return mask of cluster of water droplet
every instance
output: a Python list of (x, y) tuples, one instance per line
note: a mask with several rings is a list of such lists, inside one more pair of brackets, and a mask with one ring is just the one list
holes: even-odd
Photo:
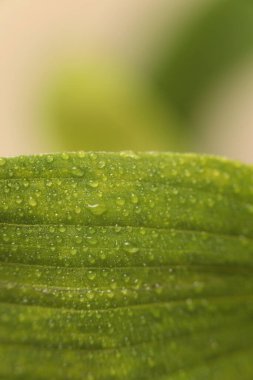
[[(210, 336), (206, 329), (226, 323), (231, 313), (239, 320), (242, 312), (237, 303), (224, 302), (222, 314), (216, 300), (221, 294), (225, 297), (251, 293), (253, 285), (243, 277), (249, 274), (245, 268), (252, 265), (253, 246), (252, 242), (253, 186), (252, 170), (226, 161), (188, 155), (119, 153), (115, 154), (81, 152), (76, 154), (49, 155), (8, 159), (0, 159), (0, 186), (1, 194), (0, 217), (0, 324), (5, 332), (4, 339), (11, 335), (17, 343), (40, 345), (48, 349), (59, 348), (67, 369), (68, 358), (64, 350), (87, 350), (87, 358), (82, 362), (78, 355), (75, 359), (79, 366), (89, 368), (87, 379), (92, 380), (100, 359), (107, 378), (117, 378), (118, 373), (130, 379), (133, 370), (140, 377), (142, 368), (157, 369), (162, 362), (163, 371), (179, 367), (189, 353), (181, 336), (192, 334), (202, 328), (203, 341)], [(218, 352), (220, 346), (214, 339), (210, 349), (212, 353)], [(243, 272), (239, 280), (233, 270), (238, 264)], [(179, 362), (167, 359), (179, 352)], [(107, 366), (106, 359), (111, 351), (111, 364)], [(136, 363), (138, 357), (140, 372), (131, 363)], [(19, 327), (15, 333), (10, 332), (17, 323)]]

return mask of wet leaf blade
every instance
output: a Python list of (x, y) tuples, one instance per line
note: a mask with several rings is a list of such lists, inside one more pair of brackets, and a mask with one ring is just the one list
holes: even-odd
[(239, 371), (245, 380), (253, 378), (250, 360), (252, 350), (253, 280), (253, 167), (212, 157), (163, 153), (80, 153), (0, 159), (0, 375), (7, 379), (81, 379), (84, 372), (87, 379), (214, 379), (236, 379)]

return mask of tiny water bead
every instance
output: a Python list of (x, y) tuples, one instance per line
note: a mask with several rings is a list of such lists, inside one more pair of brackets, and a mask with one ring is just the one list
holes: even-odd
[(126, 251), (128, 253), (133, 254), (139, 252), (139, 248), (135, 246), (130, 242), (126, 241), (125, 243), (124, 241), (124, 251)]
[(93, 271), (89, 270), (88, 273), (88, 279), (92, 281), (93, 279), (94, 281), (97, 275), (95, 271)]
[(71, 255), (73, 255), (73, 256), (77, 254), (77, 249), (73, 247), (71, 249)]
[(97, 188), (99, 184), (98, 181), (92, 180), (91, 179), (88, 183), (89, 186), (95, 189), (96, 188)]
[(139, 200), (137, 195), (133, 193), (131, 195), (131, 201), (133, 204), (137, 204)]
[(117, 225), (114, 227), (115, 232), (117, 233), (121, 232), (122, 228), (121, 226)]
[(62, 233), (66, 232), (66, 227), (64, 225), (60, 225), (59, 227), (59, 231)]
[(98, 216), (102, 215), (107, 211), (106, 206), (102, 203), (97, 203), (93, 204), (89, 204), (87, 205), (88, 209), (93, 215)]
[(76, 237), (75, 235), (75, 240), (77, 244), (81, 244), (83, 242), (83, 238), (81, 236), (77, 235)]
[(31, 197), (30, 197), (28, 201), (28, 204), (32, 207), (36, 207), (37, 205), (37, 203), (36, 199), (35, 199)]
[(66, 161), (69, 160), (70, 157), (69, 154), (64, 152), (64, 153), (61, 154), (61, 158)]
[(72, 175), (76, 177), (83, 177), (84, 175), (83, 169), (82, 171), (80, 168), (76, 167), (72, 167)]
[(81, 212), (81, 208), (78, 206), (75, 207), (75, 212), (76, 214), (80, 214)]
[(84, 158), (86, 154), (84, 151), (81, 151), (77, 153), (78, 157), (80, 158)]
[(120, 206), (124, 206), (125, 204), (125, 199), (124, 199), (121, 197), (117, 197), (116, 201), (116, 205)]

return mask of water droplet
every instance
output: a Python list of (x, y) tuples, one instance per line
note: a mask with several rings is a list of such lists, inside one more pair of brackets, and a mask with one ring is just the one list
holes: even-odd
[(81, 236), (76, 236), (75, 239), (77, 244), (81, 244), (83, 240)]
[(99, 216), (105, 213), (106, 212), (106, 208), (104, 204), (100, 203), (96, 203), (98, 204), (88, 204), (87, 206), (90, 212), (94, 215)]
[(72, 174), (77, 177), (81, 177), (85, 174), (84, 173), (80, 168), (74, 167), (72, 169)]
[(100, 259), (102, 260), (106, 260), (106, 256), (105, 252), (101, 252), (100, 255)]
[(128, 289), (127, 288), (123, 288), (122, 287), (121, 292), (124, 296), (127, 296), (128, 292)]
[(46, 186), (51, 187), (53, 183), (52, 182), (51, 180), (47, 180), (46, 182)]
[(66, 229), (62, 224), (59, 228), (59, 231), (63, 233), (67, 230)]
[(154, 200), (150, 199), (149, 202), (149, 206), (150, 208), (154, 208), (155, 207), (155, 203)]
[(69, 155), (66, 153), (62, 153), (61, 157), (62, 157), (63, 160), (68, 160), (69, 159)]
[(87, 290), (87, 294), (86, 294), (88, 299), (91, 300), (94, 298), (94, 293), (93, 292), (89, 290), (88, 292)]
[(137, 204), (138, 202), (139, 201), (137, 196), (133, 193), (131, 195), (131, 201), (133, 204)]
[(145, 235), (146, 233), (146, 231), (144, 227), (141, 227), (140, 229), (140, 233), (141, 235)]
[(96, 278), (96, 273), (93, 271), (88, 271), (88, 276), (87, 274), (88, 279), (92, 281), (93, 280)]
[(59, 244), (60, 243), (62, 242), (62, 238), (58, 235), (56, 236), (56, 240)]
[(88, 243), (93, 246), (97, 245), (97, 240), (95, 238), (91, 237), (87, 237)]
[(77, 250), (76, 249), (72, 247), (71, 250), (71, 255), (76, 255), (77, 254)]
[(121, 231), (122, 227), (118, 225), (116, 225), (115, 228), (115, 232), (117, 232), (117, 233)]
[(97, 188), (98, 186), (98, 182), (93, 180), (90, 180), (88, 183), (89, 186), (93, 188)]
[(129, 211), (126, 209), (125, 208), (122, 212), (123, 216), (127, 217), (129, 215)]
[(27, 187), (25, 188), (29, 187), (29, 182), (28, 181), (24, 181), (23, 183), (24, 187)]
[(123, 206), (125, 204), (125, 200), (123, 198), (119, 197), (117, 197), (116, 202), (117, 205), (119, 206)]
[(139, 252), (139, 248), (133, 245), (129, 242), (125, 242), (124, 245), (124, 250), (128, 253), (133, 254)]
[(37, 204), (37, 202), (34, 198), (30, 197), (28, 201), (28, 203), (31, 207), (35, 207)]

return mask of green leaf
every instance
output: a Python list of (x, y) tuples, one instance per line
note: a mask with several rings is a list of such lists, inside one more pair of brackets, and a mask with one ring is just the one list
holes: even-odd
[(252, 380), (253, 324), (253, 167), (213, 157), (164, 153), (87, 153), (81, 152), (1, 159), (0, 164), (0, 379), (104, 380), (113, 379), (142, 380), (146, 379), (195, 380)]

